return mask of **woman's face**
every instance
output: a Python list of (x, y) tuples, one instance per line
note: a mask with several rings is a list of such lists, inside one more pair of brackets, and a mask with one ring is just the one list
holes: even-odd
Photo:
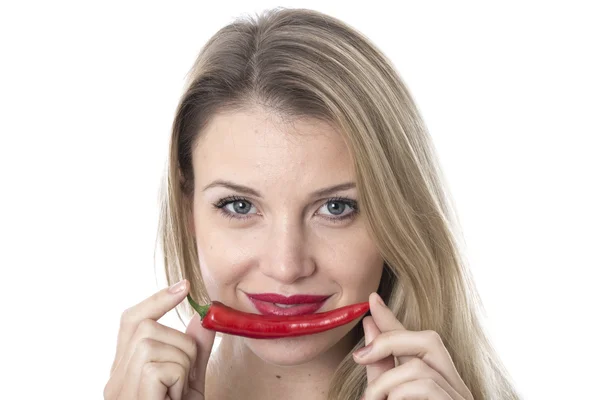
[[(369, 293), (376, 291), (381, 278), (383, 261), (367, 229), (364, 216), (356, 212), (357, 192), (351, 156), (341, 136), (330, 126), (317, 120), (294, 121), (293, 127), (276, 123), (271, 115), (259, 110), (217, 115), (205, 130), (193, 154), (195, 181), (193, 223), (202, 274), (209, 296), (239, 310), (254, 313), (277, 310), (277, 305), (252, 300), (248, 295), (270, 293), (288, 296), (303, 294), (329, 296), (317, 313), (368, 300)], [(280, 365), (294, 365), (306, 362), (329, 350), (356, 326), (357, 321), (320, 334), (272, 340), (244, 339), (244, 343), (263, 360)]]

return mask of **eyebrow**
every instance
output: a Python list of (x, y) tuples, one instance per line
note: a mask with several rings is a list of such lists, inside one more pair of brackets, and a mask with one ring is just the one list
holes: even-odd
[[(211, 188), (220, 186), (234, 190), (238, 192), (260, 198), (263, 196), (257, 191), (249, 187), (224, 180), (216, 180), (204, 187), (203, 192)], [(353, 181), (344, 183), (321, 189), (311, 193), (311, 197), (316, 197), (327, 196), (336, 192), (351, 189), (356, 187), (356, 185)]]

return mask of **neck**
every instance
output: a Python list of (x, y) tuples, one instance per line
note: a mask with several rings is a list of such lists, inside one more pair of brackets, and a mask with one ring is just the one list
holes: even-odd
[(238, 336), (224, 335), (218, 347), (212, 355), (207, 369), (206, 384), (207, 400), (230, 400), (243, 398), (249, 400), (287, 399), (291, 400), (308, 398), (318, 400), (327, 398), (328, 388), (334, 373), (340, 363), (354, 345), (355, 333), (353, 329), (341, 340), (329, 349), (308, 362), (299, 365), (289, 366), (282, 366), (269, 363), (257, 356), (245, 343), (245, 339)]

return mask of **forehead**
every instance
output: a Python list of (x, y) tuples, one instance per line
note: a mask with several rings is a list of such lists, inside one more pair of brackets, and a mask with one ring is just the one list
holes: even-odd
[(271, 114), (255, 110), (251, 111), (219, 114), (214, 117), (203, 132), (193, 155), (195, 174), (198, 181), (221, 178), (230, 179), (242, 179), (245, 183), (263, 186), (270, 181), (279, 183), (294, 182), (300, 186), (308, 186), (312, 188), (321, 184), (335, 184), (339, 180), (353, 180), (354, 176), (351, 155), (341, 135), (332, 125), (318, 119), (299, 119), (285, 123)]

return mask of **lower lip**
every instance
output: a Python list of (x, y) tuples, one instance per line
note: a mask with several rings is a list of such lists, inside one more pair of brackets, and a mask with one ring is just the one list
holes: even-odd
[(254, 305), (257, 310), (263, 315), (284, 316), (296, 316), (314, 313), (322, 307), (326, 301), (326, 300), (316, 303), (301, 304), (290, 307), (285, 308), (277, 307), (274, 303), (262, 301), (251, 298), (249, 299)]

